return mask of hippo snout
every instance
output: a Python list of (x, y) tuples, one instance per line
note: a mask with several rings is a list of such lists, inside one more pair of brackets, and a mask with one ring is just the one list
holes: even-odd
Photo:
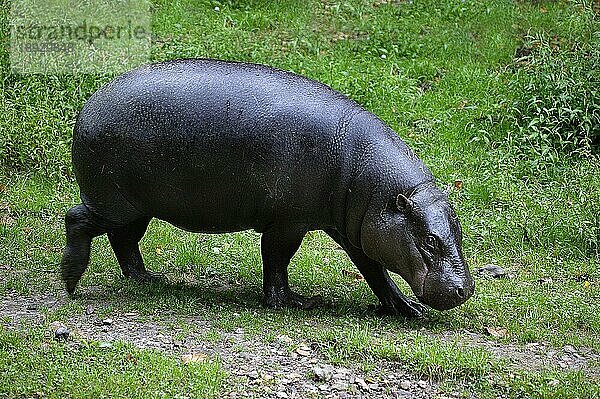
[(417, 298), (423, 303), (437, 310), (446, 310), (451, 309), (460, 305), (467, 301), (473, 294), (475, 289), (473, 280), (470, 278), (464, 281), (442, 282), (437, 282), (437, 284), (427, 281), (425, 283), (423, 295)]

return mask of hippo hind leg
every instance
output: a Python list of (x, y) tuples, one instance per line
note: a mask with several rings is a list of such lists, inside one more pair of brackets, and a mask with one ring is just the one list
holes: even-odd
[(288, 277), (288, 266), (291, 259), (301, 244), (303, 238), (307, 230), (302, 226), (295, 226), (291, 227), (282, 227), (269, 229), (263, 233), (261, 240), (261, 251), (263, 263), (263, 283), (264, 305), (271, 308), (282, 308), (287, 307), (309, 309), (317, 306), (320, 301), (320, 297), (306, 297), (293, 292), (289, 286)]
[(145, 233), (151, 218), (144, 217), (119, 228), (113, 229), (108, 231), (108, 235), (109, 241), (118, 261), (124, 276), (128, 277), (141, 282), (150, 282), (162, 278), (161, 274), (152, 272), (145, 269), (142, 257), (139, 248), (139, 242)]
[(61, 265), (62, 278), (66, 285), (67, 292), (71, 294), (74, 292), (78, 282), (88, 266), (90, 253), (91, 239), (107, 232), (95, 221), (93, 216), (85, 205), (81, 204), (70, 208), (65, 217), (65, 222), (67, 242), (63, 254)]

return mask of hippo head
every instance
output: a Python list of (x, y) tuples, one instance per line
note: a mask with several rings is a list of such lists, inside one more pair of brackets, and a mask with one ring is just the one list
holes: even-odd
[(447, 310), (462, 304), (474, 294), (474, 283), (462, 253), (462, 233), (458, 219), (445, 193), (436, 188), (434, 184), (426, 184), (408, 195), (395, 193), (385, 200), (379, 201), (378, 206), (372, 203), (361, 229), (361, 240), (363, 249), (368, 256), (382, 264), (385, 268), (398, 274), (408, 283), (416, 296), (421, 302), (438, 310)]

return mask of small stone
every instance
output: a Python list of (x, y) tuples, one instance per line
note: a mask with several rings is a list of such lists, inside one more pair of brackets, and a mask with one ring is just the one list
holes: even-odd
[(326, 391), (329, 390), (329, 385), (325, 383), (320, 385), (319, 384), (318, 389), (322, 391)]
[(59, 341), (63, 340), (65, 341), (69, 338), (70, 332), (70, 331), (63, 323), (59, 321), (54, 321), (56, 322), (51, 323), (50, 327), (53, 332), (54, 332), (54, 336), (55, 340)]
[(497, 327), (487, 326), (483, 328), (487, 334), (493, 337), (500, 338), (508, 337), (509, 333), (507, 329), (502, 327)]
[(220, 7), (216, 6), (215, 5), (214, 10), (215, 12), (219, 12), (220, 11)]
[(357, 384), (361, 389), (365, 390), (369, 390), (369, 386), (367, 384), (364, 379), (357, 377), (355, 379), (355, 384)]
[(50, 324), (50, 327), (53, 332), (54, 331), (60, 327), (64, 327), (64, 324), (62, 322), (58, 321), (55, 321)]
[(50, 326), (54, 332), (54, 339), (58, 341), (65, 341), (69, 339), (69, 334), (71, 333), (67, 327), (59, 321), (55, 321), (55, 322), (50, 325)]
[(368, 383), (368, 388), (372, 390), (377, 390), (379, 388), (379, 384), (377, 383), (370, 383), (369, 385)]
[(418, 386), (423, 389), (426, 389), (428, 386), (429, 385), (427, 381), (423, 380), (419, 380), (417, 383)]
[(307, 384), (303, 386), (307, 389), (307, 390), (315, 392), (316, 391), (318, 391), (318, 389), (315, 385), (309, 384)]
[(565, 345), (567, 346), (564, 346), (563, 350), (568, 353), (576, 353), (576, 351), (574, 347), (570, 345)]
[(404, 380), (400, 382), (400, 387), (404, 390), (409, 390), (411, 386), (411, 384), (409, 380)]
[(483, 274), (495, 278), (504, 278), (508, 277), (507, 274), (506, 270), (500, 267), (493, 264), (488, 264), (484, 266), (485, 267), (479, 269), (478, 271)]
[(302, 356), (306, 357), (310, 356), (310, 348), (307, 346), (303, 344), (302, 344), (296, 349), (296, 353)]
[(285, 335), (278, 335), (277, 338), (277, 340), (283, 343), (291, 343), (293, 342), (291, 338), (289, 336)]
[(259, 373), (255, 370), (251, 371), (251, 372), (247, 374), (250, 378), (257, 379), (259, 378)]
[(94, 308), (91, 304), (89, 304), (86, 306), (85, 313), (86, 315), (90, 315), (94, 313), (95, 309)]
[(328, 365), (320, 366), (322, 365), (316, 365), (318, 366), (314, 366), (312, 370), (317, 380), (325, 381), (329, 381), (332, 379), (333, 375), (334, 369), (332, 366)]
[(276, 396), (279, 398), (289, 398), (289, 397), (286, 392), (282, 391), (277, 391)]
[(107, 326), (108, 325), (112, 325), (114, 321), (110, 318), (105, 318), (107, 319), (102, 320), (102, 324)]
[(348, 384), (342, 381), (337, 381), (333, 383), (331, 387), (332, 389), (340, 391), (344, 391), (348, 389)]
[(105, 349), (107, 348), (111, 348), (113, 346), (112, 343), (108, 342), (100, 342), (99, 344), (99, 348)]
[(206, 362), (209, 358), (207, 354), (201, 353), (189, 353), (191, 354), (186, 354), (181, 356), (181, 359), (183, 364), (194, 363), (199, 363)]
[(68, 340), (70, 332), (66, 327), (63, 326), (58, 328), (55, 331), (55, 339), (58, 341), (62, 340), (64, 341)]
[(554, 379), (549, 382), (548, 383), (549, 386), (555, 387), (559, 385), (560, 383), (560, 381), (556, 379)]

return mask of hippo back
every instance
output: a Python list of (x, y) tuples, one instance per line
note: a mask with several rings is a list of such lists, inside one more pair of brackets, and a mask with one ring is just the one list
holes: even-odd
[(333, 224), (330, 203), (343, 196), (350, 177), (347, 166), (353, 140), (348, 140), (350, 122), (355, 115), (366, 112), (354, 102), (323, 84), (298, 75), (258, 65), (204, 60), (179, 60), (147, 66), (120, 76), (96, 92), (81, 111), (76, 124), (73, 143), (73, 163), (84, 203), (102, 214), (117, 214), (117, 220), (130, 218), (118, 212), (131, 212), (158, 217), (189, 230), (217, 232), (254, 228), (260, 230), (277, 218), (297, 219), (321, 227)]

